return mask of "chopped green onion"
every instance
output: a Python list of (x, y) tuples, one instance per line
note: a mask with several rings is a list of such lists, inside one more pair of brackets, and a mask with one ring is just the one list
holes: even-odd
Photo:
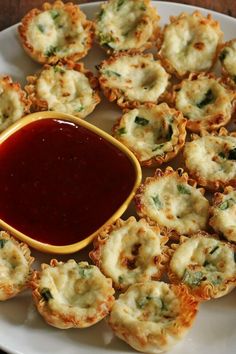
[(53, 299), (53, 297), (49, 289), (47, 288), (43, 288), (40, 293), (41, 293), (41, 295), (45, 301), (50, 301), (48, 300)]
[(218, 245), (214, 247), (209, 253), (212, 254), (220, 247)]
[(105, 69), (104, 74), (110, 77), (113, 76), (121, 77), (121, 74), (118, 73), (112, 70), (106, 70)]
[(117, 6), (116, 10), (119, 11), (123, 4), (124, 4), (125, 0), (118, 0)]
[(162, 204), (160, 200), (158, 195), (154, 196), (153, 195), (152, 199), (155, 205), (158, 209), (161, 209), (162, 208)]
[(221, 62), (224, 61), (224, 60), (228, 54), (228, 53), (227, 49), (225, 49), (220, 53), (219, 58), (219, 59)]
[(228, 160), (236, 160), (236, 148), (235, 148), (231, 150), (230, 149), (228, 156)]
[(223, 202), (217, 207), (221, 210), (225, 210), (229, 208), (229, 201), (227, 200)]
[(4, 239), (0, 239), (0, 249), (3, 249), (8, 240)]
[(178, 191), (180, 194), (184, 194), (191, 195), (191, 193), (189, 189), (183, 185), (182, 184), (178, 184), (177, 187)]
[(213, 93), (211, 89), (209, 89), (206, 93), (204, 97), (201, 101), (196, 104), (199, 109), (200, 107), (200, 109), (209, 104), (213, 102), (215, 98)]
[(40, 32), (43, 33), (45, 32), (45, 29), (43, 25), (42, 24), (38, 24), (37, 27)]
[(57, 47), (53, 46), (49, 46), (45, 53), (45, 56), (49, 57), (55, 54), (55, 53), (57, 49)]
[(150, 121), (142, 117), (136, 116), (135, 119), (135, 123), (142, 126), (146, 126), (149, 122)]
[(54, 9), (50, 11), (50, 14), (53, 20), (54, 20), (58, 17), (59, 17), (60, 14), (59, 13), (57, 10)]
[(127, 132), (125, 127), (123, 127), (117, 130), (117, 131), (119, 135), (122, 135), (127, 133)]
[(199, 271), (195, 272), (191, 272), (186, 269), (183, 276), (182, 280), (185, 284), (186, 283), (191, 286), (198, 286), (201, 282), (203, 278), (203, 272)]

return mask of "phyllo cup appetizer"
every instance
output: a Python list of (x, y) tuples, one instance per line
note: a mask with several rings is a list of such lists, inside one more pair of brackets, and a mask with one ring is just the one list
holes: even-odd
[(230, 120), (235, 108), (236, 93), (227, 87), (221, 79), (215, 77), (214, 73), (204, 73), (198, 74), (192, 73), (189, 77), (173, 87), (172, 96), (172, 101), (176, 109), (182, 112), (187, 121), (187, 129), (194, 132), (199, 132), (203, 130), (211, 131), (219, 128), (227, 124)]
[(135, 197), (136, 207), (138, 215), (147, 219), (150, 223), (158, 224), (163, 230), (167, 230), (172, 236), (177, 236), (181, 234), (190, 235), (202, 229), (205, 229), (207, 225), (209, 209), (209, 202), (204, 196), (204, 189), (200, 188), (196, 188), (196, 182), (188, 177), (188, 174), (179, 168), (175, 172), (171, 167), (167, 167), (164, 173), (161, 169), (157, 169), (153, 177), (148, 177), (139, 188)]
[(158, 22), (160, 18), (155, 8), (151, 6), (150, 0), (110, 0), (102, 4), (101, 9), (96, 19), (95, 26), (95, 32), (98, 43), (109, 53), (114, 51), (118, 51), (134, 49), (144, 50), (150, 47), (157, 37), (159, 32)]
[(12, 81), (11, 77), (7, 76), (0, 76), (0, 132), (2, 131), (29, 112), (29, 108), (30, 104), (29, 100), (26, 98), (26, 94), (21, 88), (20, 84)]
[(166, 262), (168, 261), (166, 244), (168, 240), (168, 237), (160, 234), (160, 230), (158, 226), (151, 226), (143, 219), (136, 221), (135, 217), (131, 217), (125, 221), (120, 219), (101, 234), (97, 238), (94, 243), (94, 249), (90, 253), (90, 257), (106, 276), (112, 279), (115, 288), (124, 291), (131, 285), (138, 282), (145, 282), (151, 280), (156, 280), (160, 279), (165, 269)]
[(154, 60), (153, 55), (149, 53), (145, 54), (138, 52), (122, 52), (114, 55), (105, 60), (98, 66), (99, 72), (99, 81), (104, 94), (107, 97), (109, 101), (116, 101), (119, 106), (133, 108), (138, 106), (142, 103), (149, 102), (155, 103), (162, 98), (167, 88), (169, 76), (159, 61)]
[(209, 15), (205, 18), (200, 12), (196, 11), (191, 14), (182, 13), (178, 16), (174, 16), (170, 17), (170, 23), (165, 26), (162, 36), (162, 41), (159, 55), (163, 64), (167, 71), (174, 74), (178, 77), (181, 78), (192, 72), (196, 72), (209, 71), (213, 66), (217, 58), (217, 52), (223, 36), (223, 32), (221, 31), (220, 24)]
[(94, 33), (94, 26), (92, 22), (87, 20), (85, 14), (80, 10), (78, 6), (70, 2), (64, 4), (62, 1), (56, 1), (52, 4), (46, 3), (42, 4), (42, 9), (33, 9), (24, 16), (18, 29), (21, 42), (27, 54), (39, 63), (54, 63), (63, 58), (71, 59), (75, 61), (78, 60), (86, 55), (92, 44)]
[(27, 245), (22, 242), (19, 242), (12, 237), (7, 233), (1, 230), (0, 235), (0, 301), (6, 300), (15, 296), (27, 287), (31, 277), (31, 265), (35, 259), (30, 255), (30, 250)]
[(214, 194), (213, 201), (213, 205), (210, 209), (210, 213), (211, 217), (209, 222), (215, 231), (224, 237), (229, 241), (236, 242), (236, 189), (230, 186), (225, 188), (223, 193), (218, 192)]
[(224, 128), (221, 128), (219, 132), (212, 132), (211, 134), (204, 132), (201, 136), (193, 135), (193, 141), (185, 143), (184, 154), (185, 164), (191, 176), (196, 180), (198, 184), (212, 190), (218, 190), (223, 188), (228, 185), (236, 186), (236, 132), (230, 133)]
[(77, 263), (71, 259), (65, 263), (52, 259), (50, 265), (44, 264), (41, 265), (41, 271), (35, 271), (31, 282), (31, 286), (33, 290), (33, 298), (39, 312), (47, 323), (53, 326), (62, 329), (73, 328), (83, 328), (91, 326), (104, 318), (109, 312), (114, 301), (112, 284), (111, 279), (107, 279), (96, 266), (90, 265), (86, 262)]
[(127, 291), (116, 300), (112, 308), (109, 318), (109, 323), (115, 334), (135, 349), (142, 352), (149, 353), (158, 353), (169, 350), (178, 342), (180, 341), (191, 327), (197, 313), (198, 307), (198, 302), (188, 293), (187, 288), (183, 285), (172, 285), (161, 282), (149, 281), (151, 282), (139, 283), (135, 284), (129, 287)]
[(235, 255), (236, 247), (230, 244), (219, 240), (216, 235), (210, 235), (206, 233), (200, 232), (188, 238), (186, 237), (180, 237), (180, 244), (172, 244), (172, 256), (168, 271), (168, 275), (171, 282), (179, 284), (180, 283), (184, 283), (192, 294), (199, 300), (208, 300), (212, 298), (216, 298), (221, 297), (229, 293), (236, 285), (236, 264)]
[(186, 129), (185, 131), (186, 121), (181, 112), (172, 109), (165, 103), (158, 105), (148, 103), (131, 110), (126, 110), (120, 119), (115, 124), (113, 128), (113, 133), (114, 137), (128, 147), (135, 155), (142, 166), (158, 166), (165, 162), (172, 160), (178, 153), (184, 145), (186, 136)]
[(32, 106), (32, 111), (40, 111), (49, 110), (72, 114), (80, 118), (84, 118), (92, 112), (100, 101), (100, 98), (98, 92), (98, 82), (96, 78), (91, 72), (84, 68), (83, 63), (76, 63), (69, 61), (71, 62), (61, 63), (61, 62), (56, 65), (50, 65), (46, 64), (39, 73), (27, 77), (28, 84), (25, 88), (28, 93)]
[(232, 40), (227, 42), (223, 44), (219, 53), (219, 59), (221, 63), (222, 67), (222, 73), (224, 77), (228, 78), (230, 83), (233, 87), (235, 90), (236, 86), (236, 39), (232, 39)]

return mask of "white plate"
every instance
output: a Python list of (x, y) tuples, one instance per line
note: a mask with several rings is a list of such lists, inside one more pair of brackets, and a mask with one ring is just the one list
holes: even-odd
[[(114, 353), (119, 354), (134, 353), (134, 350), (113, 335), (105, 321), (87, 329), (60, 330), (46, 325), (42, 319), (35, 310), (31, 300), (30, 292), (25, 292), (15, 298), (0, 304), (0, 348), (10, 353), (23, 354), (50, 354), (54, 353), (79, 354), (89, 354)], [(220, 299), (210, 301), (201, 305), (199, 313), (193, 327), (183, 341), (170, 352), (174, 354), (231, 354), (236, 353), (236, 290), (227, 296)], [(16, 80), (24, 84), (26, 75), (33, 73), (40, 67), (27, 57), (20, 45), (17, 36), (17, 25), (0, 32), (0, 74), (9, 74)], [(116, 106), (104, 100), (87, 120), (110, 132), (114, 120), (120, 115), (120, 111)], [(191, 12), (196, 9), (195, 7), (165, 2), (155, 2), (162, 20), (162, 24), (168, 21), (169, 15), (176, 15), (182, 11)], [(230, 39), (235, 35), (236, 19), (217, 13), (212, 12), (214, 18), (220, 22), (225, 35), (225, 41)], [(87, 67), (94, 70), (94, 65), (99, 63), (104, 57), (104, 53), (100, 48), (94, 47), (84, 61)], [(80, 7), (85, 11), (89, 18), (93, 18), (99, 7), (99, 3), (90, 3)], [(36, 266), (42, 262), (48, 262), (51, 256), (33, 252), (37, 260)], [(72, 256), (78, 260), (86, 259), (89, 249)], [(201, 9), (202, 13), (206, 15), (209, 11)], [(57, 257), (61, 260), (66, 260), (68, 257)]]

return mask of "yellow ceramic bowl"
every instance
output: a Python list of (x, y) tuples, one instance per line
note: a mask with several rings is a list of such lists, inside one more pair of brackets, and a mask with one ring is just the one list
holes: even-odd
[(30, 237), (16, 229), (4, 221), (0, 219), (0, 227), (5, 230), (10, 232), (14, 236), (20, 240), (27, 243), (30, 246), (43, 252), (51, 253), (64, 254), (73, 253), (87, 246), (102, 229), (108, 225), (114, 222), (124, 213), (131, 201), (141, 181), (142, 174), (140, 166), (134, 155), (123, 145), (107, 133), (101, 130), (95, 126), (90, 124), (89, 123), (74, 116), (57, 112), (45, 111), (47, 112), (39, 112), (31, 114), (19, 120), (6, 130), (0, 134), (0, 144), (7, 140), (11, 135), (27, 125), (36, 121), (46, 119), (61, 119), (65, 121), (69, 121), (86, 129), (100, 136), (105, 140), (113, 145), (128, 157), (134, 170), (135, 180), (132, 189), (127, 197), (119, 207), (100, 228), (80, 241), (75, 243), (61, 246), (62, 245), (54, 245), (42, 242)]

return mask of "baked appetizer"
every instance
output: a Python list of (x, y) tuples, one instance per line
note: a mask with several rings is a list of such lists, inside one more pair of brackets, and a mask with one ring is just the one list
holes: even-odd
[(115, 302), (112, 308), (109, 319), (109, 323), (115, 334), (135, 349), (142, 352), (149, 353), (158, 353), (171, 349), (186, 333), (191, 327), (197, 313), (198, 307), (198, 302), (188, 293), (187, 288), (183, 285), (172, 285), (161, 282), (150, 281), (148, 282), (135, 284), (129, 287), (126, 293), (122, 294)]
[(30, 256), (30, 250), (26, 244), (19, 242), (12, 237), (7, 233), (3, 231), (0, 231), (0, 301), (3, 301), (13, 297), (26, 288), (30, 279), (31, 275), (31, 265), (35, 259)]
[(157, 169), (154, 176), (146, 178), (145, 182), (139, 187), (135, 197), (136, 206), (138, 215), (145, 218), (151, 223), (157, 223), (161, 228), (168, 231), (174, 236), (179, 234), (190, 235), (206, 227), (208, 219), (209, 203), (207, 199), (203, 195), (205, 190), (196, 188), (196, 182), (188, 177), (188, 174), (179, 168), (175, 172), (171, 167), (167, 167), (164, 173), (161, 169)]
[(135, 49), (144, 50), (150, 47), (156, 39), (159, 32), (158, 23), (160, 18), (155, 8), (151, 7), (150, 0), (110, 0), (101, 6), (101, 10), (97, 17), (95, 26), (96, 30), (96, 37), (100, 45), (108, 52)]
[(32, 111), (38, 111), (49, 110), (62, 112), (72, 114), (80, 118), (84, 118), (91, 113), (100, 101), (97, 88), (98, 82), (91, 72), (85, 69), (82, 63), (67, 62), (66, 64), (59, 63), (53, 66), (46, 64), (41, 71), (37, 74), (27, 77), (28, 84), (25, 88), (28, 93), (32, 106)]
[(118, 106), (132, 108), (140, 105), (140, 103), (149, 102), (156, 103), (165, 91), (168, 85), (168, 80), (169, 76), (161, 65), (159, 61), (154, 60), (153, 55), (149, 53), (145, 54), (137, 52), (122, 52), (114, 55), (105, 60), (98, 66), (100, 75), (99, 80), (102, 89), (106, 97), (111, 101), (117, 101)]
[(191, 176), (202, 186), (212, 190), (216, 190), (221, 189), (228, 185), (236, 186), (236, 132), (230, 133), (224, 128), (221, 128), (219, 133), (214, 132), (210, 134), (205, 132), (201, 136), (193, 135), (193, 141), (186, 143), (184, 150), (184, 157), (186, 166)]
[(198, 74), (192, 73), (187, 79), (182, 81), (181, 83), (174, 86), (172, 99), (177, 110), (181, 111), (187, 120), (187, 129), (188, 129), (194, 132), (198, 132), (202, 130), (206, 130), (211, 131), (227, 124), (229, 121), (235, 109), (235, 105), (236, 93), (225, 86), (221, 80), (217, 78), (211, 73), (204, 73)]
[(132, 284), (139, 282), (145, 282), (151, 280), (156, 280), (160, 278), (165, 268), (165, 264), (168, 259), (166, 242), (168, 241), (168, 237), (160, 235), (160, 231), (158, 226), (150, 226), (143, 218), (138, 221), (133, 217), (130, 217), (127, 221), (118, 220), (115, 225), (111, 225), (108, 229), (98, 236), (94, 243), (94, 250), (90, 253), (90, 257), (106, 276), (112, 278), (115, 289), (124, 290)]
[(111, 279), (107, 279), (96, 266), (90, 265), (86, 262), (77, 263), (72, 259), (65, 263), (52, 259), (50, 265), (44, 264), (41, 265), (41, 271), (35, 271), (32, 279), (31, 286), (33, 290), (33, 298), (39, 312), (48, 324), (58, 328), (65, 329), (74, 327), (77, 328), (83, 328), (91, 326), (104, 318), (109, 312), (114, 301), (112, 284)]
[(224, 193), (215, 193), (213, 199), (213, 205), (210, 209), (210, 213), (211, 217), (209, 223), (213, 227), (215, 231), (224, 237), (229, 241), (236, 242), (236, 191), (233, 187), (229, 186), (224, 189)]
[(206, 18), (200, 12), (196, 11), (192, 14), (182, 13), (176, 17), (172, 16), (170, 19), (170, 23), (165, 26), (159, 55), (163, 64), (167, 71), (174, 74), (178, 77), (181, 78), (185, 76), (190, 72), (199, 72), (211, 70), (217, 58), (217, 52), (223, 36), (223, 32), (221, 31), (219, 22), (215, 21), (209, 14)]
[(125, 111), (123, 115), (113, 127), (113, 136), (129, 148), (135, 155), (142, 166), (151, 166), (160, 165), (165, 162), (172, 160), (178, 153), (185, 143), (186, 131), (185, 129), (186, 121), (180, 112), (170, 108), (164, 103), (157, 105), (150, 103), (148, 103), (129, 111)]
[(231, 40), (231, 41), (224, 43), (219, 53), (219, 59), (221, 63), (223, 76), (230, 78), (230, 82), (235, 89), (236, 85), (236, 39)]
[(181, 282), (185, 284), (189, 289), (190, 292), (199, 300), (208, 300), (212, 298), (217, 298), (225, 295), (235, 287), (236, 283), (236, 261), (234, 256), (236, 248), (231, 244), (221, 241), (214, 235), (211, 235), (201, 232), (194, 235), (189, 238), (181, 236), (179, 245), (172, 244), (173, 250), (172, 249), (173, 254), (169, 266), (168, 275), (171, 282), (179, 284)]
[(4, 130), (13, 123), (24, 116), (25, 114), (29, 112), (29, 108), (30, 104), (26, 97), (26, 93), (22, 90), (19, 83), (12, 81), (11, 77), (7, 76), (2, 76), (0, 79), (0, 131)]
[(43, 4), (42, 9), (32, 9), (22, 20), (18, 29), (21, 42), (28, 55), (39, 63), (54, 63), (63, 58), (71, 59), (75, 61), (78, 60), (86, 55), (92, 44), (94, 32), (94, 27), (92, 22), (87, 20), (85, 14), (80, 10), (78, 6), (70, 2), (65, 4), (61, 1), (55, 1), (52, 5), (47, 2)]

